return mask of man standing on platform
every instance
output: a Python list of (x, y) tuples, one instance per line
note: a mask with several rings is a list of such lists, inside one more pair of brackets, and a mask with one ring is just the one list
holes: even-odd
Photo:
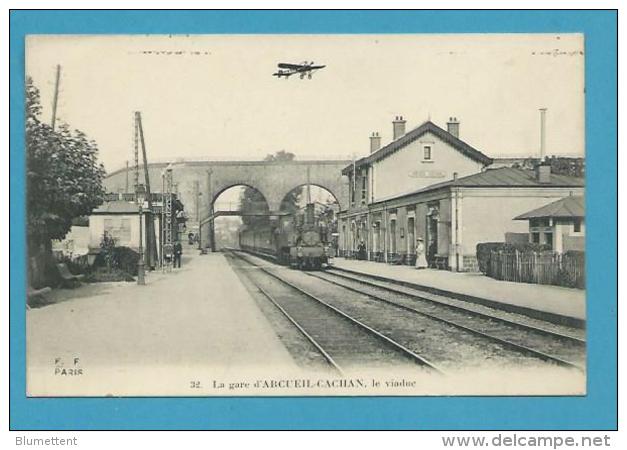
[(180, 268), (181, 266), (182, 246), (180, 242), (178, 240), (174, 246), (174, 268)]

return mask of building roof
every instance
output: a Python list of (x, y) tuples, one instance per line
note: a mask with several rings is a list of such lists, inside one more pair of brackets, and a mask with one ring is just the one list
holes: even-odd
[[(366, 165), (384, 158), (392, 154), (416, 140), (425, 134), (429, 132), (433, 134), (466, 156), (485, 165), (492, 164), (492, 159), (478, 150), (436, 125), (431, 121), (427, 121), (375, 152), (366, 157), (360, 159), (355, 162), (356, 166)], [(343, 173), (347, 173), (352, 171), (352, 164), (343, 169)]]
[(554, 174), (550, 174), (549, 182), (540, 182), (537, 178), (534, 170), (508, 167), (503, 167), (495, 169), (487, 169), (481, 172), (467, 176), (431, 185), (420, 190), (430, 190), (448, 186), (459, 187), (584, 187), (584, 179), (565, 175)]
[[(486, 169), (483, 171), (475, 174), (430, 185), (409, 193), (395, 196), (393, 198), (402, 197), (449, 187), (484, 188), (503, 188), (566, 187), (579, 188), (584, 187), (584, 179), (576, 177), (551, 173), (549, 182), (543, 183), (539, 181), (536, 177), (535, 171), (526, 169), (505, 167), (494, 169)], [(392, 198), (385, 198), (376, 202), (391, 200)]]
[(540, 182), (537, 178), (534, 170), (508, 167), (503, 167), (496, 169), (487, 169), (479, 173), (449, 181), (455, 186), (480, 187), (538, 187), (542, 186), (559, 187), (584, 187), (584, 179), (576, 177), (551, 173), (550, 175), (549, 182)]
[(116, 200), (114, 201), (104, 202), (103, 204), (92, 212), (92, 214), (100, 215), (113, 214), (138, 214), (139, 209), (137, 204), (125, 201)]
[(516, 217), (515, 220), (526, 220), (540, 218), (582, 218), (585, 216), (584, 203), (584, 198), (581, 196), (570, 196), (561, 199), (539, 208), (527, 212)]

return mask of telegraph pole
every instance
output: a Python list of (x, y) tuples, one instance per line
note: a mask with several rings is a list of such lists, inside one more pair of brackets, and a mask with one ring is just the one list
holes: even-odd
[(137, 188), (139, 183), (139, 149), (138, 138), (139, 140), (138, 133), (138, 126), (137, 113), (135, 113), (134, 118), (134, 133), (133, 137), (134, 153), (134, 192), (137, 192)]
[(141, 117), (141, 113), (137, 110), (135, 113), (137, 130), (139, 133), (139, 139), (142, 147), (143, 165), (145, 180), (145, 186), (148, 210), (146, 228), (146, 240), (147, 244), (146, 259), (147, 266), (151, 269), (153, 259), (156, 259), (156, 255), (157, 251), (156, 246), (156, 240), (154, 230), (154, 221), (152, 213), (152, 204), (151, 191), (145, 142)]
[(168, 164), (166, 168), (164, 181), (165, 185), (165, 197), (163, 205), (165, 221), (164, 236), (164, 254), (168, 255), (167, 269), (170, 270), (173, 265), (173, 237), (172, 233), (173, 223), (173, 201), (172, 188), (173, 184), (172, 171), (172, 164)]
[(55, 130), (57, 110), (60, 79), (61, 66), (57, 64), (56, 70), (55, 91), (54, 89), (53, 106), (51, 123), (51, 127), (53, 131)]
[[(214, 211), (213, 206), (213, 198), (211, 184), (211, 178), (213, 170), (209, 169), (207, 172), (208, 194), (209, 210), (209, 216), (212, 216)], [(215, 224), (214, 220), (208, 221), (208, 237), (210, 244), (212, 253), (216, 251), (215, 242), (215, 233), (214, 224)]]

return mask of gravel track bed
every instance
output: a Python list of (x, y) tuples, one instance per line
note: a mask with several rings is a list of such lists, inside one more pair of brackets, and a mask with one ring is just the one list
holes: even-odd
[(411, 296), (415, 296), (475, 312), (489, 315), (493, 317), (547, 330), (547, 331), (565, 335), (581, 340), (585, 340), (586, 336), (585, 330), (557, 324), (538, 319), (520, 314), (510, 312), (495, 308), (436, 294), (394, 282), (393, 280), (387, 281), (378, 280), (366, 274), (360, 274), (350, 273), (335, 269), (329, 269), (323, 273), (342, 278), (350, 278), (385, 287), (389, 287), (407, 294)]
[(234, 257), (227, 253), (227, 260), (241, 281), (253, 298), (262, 312), (268, 320), (279, 338), (290, 354), (298, 366), (311, 370), (316, 370), (334, 373), (325, 358), (313, 344), (292, 324), (278, 308), (267, 299), (248, 277), (250, 265)]
[(399, 294), (388, 291), (381, 287), (376, 287), (362, 284), (357, 280), (350, 280), (327, 273), (312, 274), (315, 278), (328, 279), (345, 286), (383, 298), (394, 303), (414, 309), (423, 313), (428, 314), (507, 341), (530, 348), (581, 366), (585, 366), (585, 345), (575, 343), (521, 327), (497, 319), (492, 319), (476, 315), (471, 311), (462, 311), (451, 308), (444, 304), (436, 304), (413, 297), (417, 294)]
[(351, 323), (330, 310), (325, 306), (307, 297), (259, 270), (249, 269), (248, 275), (255, 285), (260, 286), (274, 298), (316, 341), (335, 361), (343, 369), (362, 369), (366, 367), (411, 367), (421, 371), (426, 370), (366, 331)]
[(537, 359), (515, 352), (510, 349), (459, 329), (416, 314), (412, 314), (390, 305), (374, 300), (367, 296), (358, 294), (328, 283), (322, 283), (317, 279), (304, 273), (275, 266), (272, 271), (317, 296), (322, 298), (329, 303), (400, 343), (444, 369), (465, 367), (482, 368), (492, 367), (497, 368), (543, 365), (547, 364)]

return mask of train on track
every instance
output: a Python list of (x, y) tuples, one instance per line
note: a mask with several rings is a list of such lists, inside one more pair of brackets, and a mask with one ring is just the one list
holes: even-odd
[(328, 265), (331, 252), (327, 226), (324, 221), (316, 217), (313, 203), (308, 203), (305, 208), (293, 214), (279, 217), (278, 221), (270, 222), (269, 226), (262, 228), (256, 227), (239, 231), (239, 245), (242, 250), (271, 258), (282, 264), (295, 268), (306, 270), (315, 270), (322, 269)]

